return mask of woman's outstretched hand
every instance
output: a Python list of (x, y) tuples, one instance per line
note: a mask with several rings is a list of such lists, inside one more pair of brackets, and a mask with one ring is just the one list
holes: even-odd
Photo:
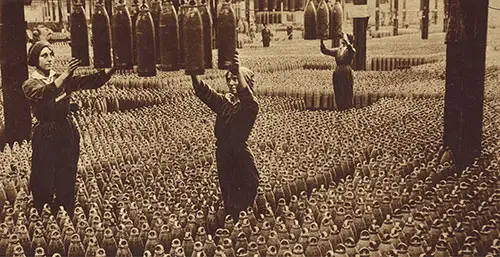
[(228, 70), (234, 75), (238, 75), (240, 66), (239, 54), (238, 51), (235, 51), (231, 65), (229, 65)]
[(347, 33), (343, 33), (343, 39), (348, 43), (350, 43), (350, 41), (348, 37)]
[(67, 69), (66, 68), (65, 72), (68, 77), (70, 77), (72, 76), (74, 72), (78, 67), (81, 62), (82, 61), (76, 58), (72, 58), (69, 63)]
[(74, 72), (78, 67), (81, 61), (80, 60), (76, 58), (72, 58), (69, 63), (65, 71), (57, 78), (54, 81), (55, 86), (58, 88), (62, 86), (64, 81), (69, 77), (72, 77)]

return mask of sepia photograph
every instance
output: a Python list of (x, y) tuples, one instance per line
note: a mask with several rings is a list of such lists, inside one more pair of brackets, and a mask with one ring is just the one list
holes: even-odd
[(464, 257), (500, 257), (500, 0), (0, 0), (0, 249), (0, 256), (13, 257)]

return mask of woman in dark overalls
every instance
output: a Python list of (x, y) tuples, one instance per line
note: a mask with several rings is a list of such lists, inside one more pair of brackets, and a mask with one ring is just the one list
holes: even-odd
[(226, 95), (218, 93), (195, 75), (191, 76), (196, 96), (210, 108), (216, 115), (215, 132), (216, 140), (216, 157), (219, 180), (224, 206), (226, 213), (232, 216), (234, 220), (238, 221), (240, 211), (245, 211), (247, 207), (253, 204), (259, 182), (259, 176), (253, 155), (247, 144), (247, 140), (254, 125), (259, 110), (259, 106), (253, 94), (254, 86), (254, 74), (251, 70), (239, 66), (239, 61), (237, 53), (232, 65), (226, 75), (226, 80), (230, 93)]
[(343, 37), (340, 41), (341, 44), (339, 48), (327, 49), (322, 38), (320, 44), (321, 53), (335, 57), (336, 67), (332, 76), (336, 105), (338, 110), (345, 110), (353, 107), (353, 72), (351, 65), (354, 55), (356, 51), (352, 44), (353, 44), (353, 36), (343, 33)]
[(268, 47), (270, 46), (271, 38), (271, 31), (267, 25), (268, 24), (264, 24), (264, 27), (261, 32), (262, 37), (263, 47)]
[(79, 147), (80, 135), (70, 116), (70, 96), (73, 91), (84, 89), (94, 89), (102, 86), (109, 80), (115, 68), (104, 70), (89, 76), (79, 76), (73, 75), (80, 61), (76, 59), (71, 60), (66, 70), (60, 74), (53, 71), (54, 53), (49, 43), (45, 41), (39, 41), (30, 47), (27, 64), (36, 68), (22, 86), (25, 95), (30, 103), (32, 112), (37, 120), (33, 128), (31, 171), (29, 186), (32, 193), (35, 207), (40, 213), (45, 204), (49, 204), (53, 213), (57, 213), (59, 206), (63, 207), (72, 218), (74, 210), (75, 187), (77, 166), (80, 152)]

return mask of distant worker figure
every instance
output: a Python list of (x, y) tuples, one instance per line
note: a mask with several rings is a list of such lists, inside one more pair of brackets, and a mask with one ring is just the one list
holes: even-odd
[(322, 38), (320, 42), (320, 49), (323, 54), (333, 56), (336, 62), (336, 67), (332, 76), (335, 98), (337, 109), (342, 111), (353, 107), (353, 86), (354, 80), (351, 65), (356, 50), (353, 46), (354, 39), (352, 35), (343, 33), (343, 37), (340, 41), (340, 47), (331, 49), (327, 49)]
[(286, 30), (287, 32), (287, 38), (290, 40), (294, 39), (293, 38), (293, 27), (292, 25), (288, 25)]
[(246, 34), (247, 35), (248, 35), (249, 27), (249, 23), (245, 20), (243, 20), (243, 29), (242, 33)]
[(268, 24), (264, 24), (264, 27), (261, 32), (262, 36), (263, 47), (268, 47), (270, 46), (271, 36), (271, 32), (267, 25)]
[(253, 205), (259, 183), (259, 176), (253, 154), (248, 146), (247, 141), (258, 114), (259, 106), (254, 95), (254, 73), (246, 67), (240, 67), (238, 54), (236, 53), (233, 61), (225, 77), (230, 93), (225, 95), (218, 93), (195, 75), (192, 75), (192, 79), (195, 95), (217, 115), (215, 123), (216, 151), (216, 158), (219, 181), (226, 215), (231, 215), (234, 220), (238, 221), (240, 212)]
[(252, 22), (249, 27), (249, 36), (251, 41), (253, 42), (255, 38), (255, 34), (256, 30), (255, 24)]
[(238, 19), (237, 24), (237, 30), (238, 32), (243, 34), (247, 34), (248, 30), (248, 23), (243, 19)]

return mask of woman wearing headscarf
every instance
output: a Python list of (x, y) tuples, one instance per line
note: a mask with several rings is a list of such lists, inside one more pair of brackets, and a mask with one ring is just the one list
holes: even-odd
[(30, 104), (32, 112), (36, 119), (33, 129), (32, 144), (32, 165), (29, 186), (33, 196), (35, 208), (40, 212), (45, 204), (49, 204), (53, 213), (57, 212), (61, 205), (71, 217), (74, 211), (75, 188), (77, 167), (80, 151), (79, 147), (80, 135), (70, 116), (70, 96), (73, 91), (84, 89), (95, 89), (104, 85), (115, 71), (114, 67), (109, 69), (105, 69), (94, 74), (86, 76), (78, 76), (73, 74), (81, 61), (72, 59), (65, 71), (59, 74), (53, 70), (54, 58), (54, 52), (47, 41), (39, 41), (32, 45), (28, 54), (28, 65), (36, 67), (27, 80), (22, 84), (22, 89)]
[(339, 47), (331, 49), (327, 49), (322, 38), (320, 42), (320, 49), (323, 54), (329, 55), (334, 57), (336, 62), (336, 67), (333, 73), (332, 78), (336, 105), (338, 110), (345, 110), (353, 107), (353, 84), (354, 80), (351, 65), (356, 50), (353, 46), (353, 36), (343, 33), (343, 37), (340, 41), (341, 45)]
[(246, 210), (248, 206), (252, 206), (256, 195), (259, 182), (259, 176), (253, 155), (247, 144), (248, 138), (253, 127), (259, 110), (259, 106), (253, 94), (254, 86), (254, 73), (247, 68), (240, 66), (237, 52), (232, 64), (225, 76), (230, 93), (225, 95), (218, 93), (195, 75), (191, 76), (196, 96), (203, 102), (217, 115), (215, 124), (216, 150), (216, 157), (219, 180), (224, 206), (226, 213), (232, 216), (234, 220), (238, 221), (239, 213)]

